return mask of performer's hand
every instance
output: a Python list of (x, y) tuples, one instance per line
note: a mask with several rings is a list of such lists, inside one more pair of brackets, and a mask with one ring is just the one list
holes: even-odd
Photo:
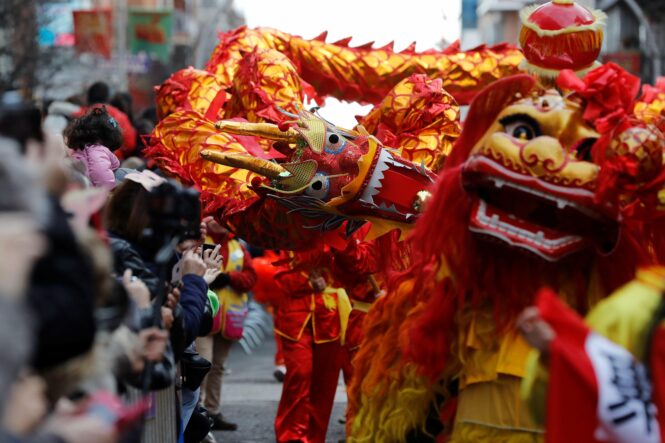
[(211, 216), (207, 216), (202, 221), (206, 226), (208, 233), (219, 235), (228, 235), (228, 230), (224, 227), (216, 220)]
[(323, 292), (327, 286), (327, 283), (325, 279), (321, 276), (310, 276), (310, 284), (315, 292)]
[(517, 320), (517, 326), (525, 339), (531, 346), (539, 350), (545, 357), (549, 350), (550, 346), (556, 335), (551, 326), (542, 319), (538, 310), (536, 307), (528, 307), (520, 314)]

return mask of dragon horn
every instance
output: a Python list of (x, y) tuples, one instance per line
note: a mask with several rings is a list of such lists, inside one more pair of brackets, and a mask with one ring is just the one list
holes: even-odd
[(277, 125), (266, 123), (259, 123), (243, 122), (227, 120), (220, 120), (214, 126), (219, 130), (223, 132), (239, 135), (243, 135), (256, 136), (267, 139), (291, 143), (295, 143), (303, 139), (301, 135), (297, 131), (292, 128), (288, 128), (287, 131), (281, 131)]
[(231, 153), (224, 153), (217, 151), (207, 149), (200, 152), (201, 157), (209, 161), (234, 168), (245, 169), (270, 179), (272, 180), (276, 179), (289, 177), (291, 174), (284, 168), (278, 164), (264, 159), (248, 155)]

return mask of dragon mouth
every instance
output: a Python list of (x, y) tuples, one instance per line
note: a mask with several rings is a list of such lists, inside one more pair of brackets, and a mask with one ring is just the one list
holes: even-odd
[(418, 197), (418, 193), (428, 188), (433, 182), (435, 177), (433, 173), (424, 167), (402, 159), (392, 154), (386, 149), (380, 149), (373, 166), (357, 201), (360, 211), (365, 215), (383, 218), (406, 223), (413, 223), (417, 217), (418, 213), (417, 209), (414, 205)]
[(473, 196), (469, 230), (477, 234), (532, 253), (548, 261), (554, 262), (593, 246), (602, 253), (609, 253), (616, 244), (618, 236), (618, 223), (595, 209), (593, 202), (593, 193), (587, 190), (544, 183), (536, 177), (520, 175), (484, 157), (469, 160), (463, 173), (464, 186)]

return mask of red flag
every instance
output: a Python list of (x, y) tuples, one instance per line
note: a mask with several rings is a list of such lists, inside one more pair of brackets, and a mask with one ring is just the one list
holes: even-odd
[(536, 304), (542, 317), (556, 331), (556, 337), (550, 346), (549, 361), (550, 375), (547, 394), (546, 443), (588, 442), (643, 443), (657, 443), (661, 441), (659, 428), (656, 418), (656, 407), (651, 401), (651, 388), (645, 367), (633, 358), (629, 352), (605, 338), (591, 331), (579, 316), (561, 302), (552, 290), (544, 290), (539, 293)]

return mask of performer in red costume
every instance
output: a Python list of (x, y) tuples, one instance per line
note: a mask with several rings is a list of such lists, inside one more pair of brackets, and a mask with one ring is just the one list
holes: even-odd
[(353, 376), (353, 370), (352, 361), (363, 340), (363, 324), (368, 311), (372, 304), (380, 294), (380, 289), (374, 276), (379, 270), (379, 262), (374, 242), (361, 241), (370, 229), (368, 225), (355, 233), (344, 250), (333, 251), (333, 259), (332, 274), (337, 284), (345, 289), (351, 301), (352, 309), (349, 318), (345, 340), (342, 352), (342, 368), (345, 384), (349, 386)]
[(283, 354), (287, 371), (275, 422), (275, 431), (278, 442), (324, 443), (337, 385), (341, 362), (340, 356), (345, 326), (344, 318), (348, 319), (350, 304), (345, 290), (328, 288), (332, 280), (330, 272), (330, 255), (325, 251), (319, 249), (313, 252), (297, 253), (292, 257), (288, 270), (278, 273), (275, 277), (276, 284), (284, 296), (275, 316), (275, 332), (282, 337)]

